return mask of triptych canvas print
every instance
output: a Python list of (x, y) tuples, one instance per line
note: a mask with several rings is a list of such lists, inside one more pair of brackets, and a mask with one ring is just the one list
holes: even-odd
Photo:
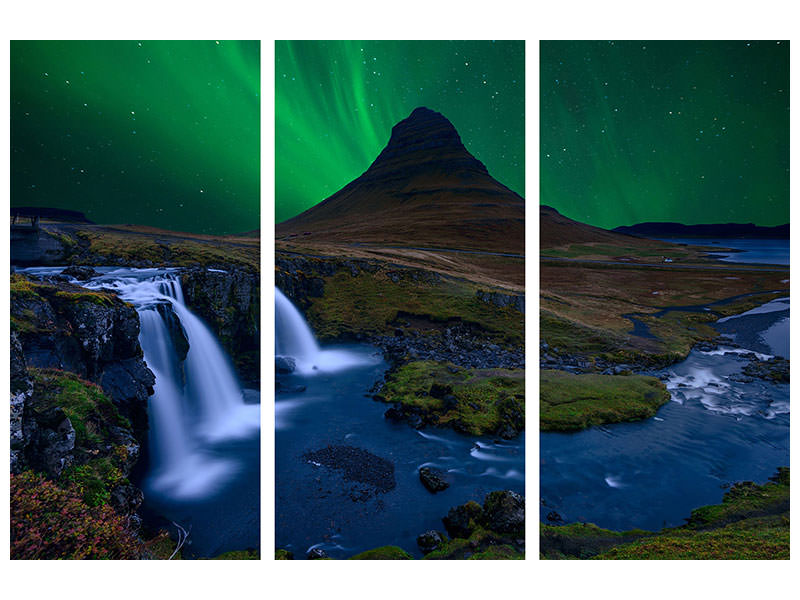
[[(789, 43), (785, 41), (115, 41), (12, 41), (10, 45), (10, 431), (10, 559), (253, 560), (789, 559)], [(273, 45), (271, 79), (261, 78), (265, 44)], [(264, 147), (274, 159), (274, 184), (261, 172)], [(262, 136), (262, 122), (274, 122), (274, 140)], [(538, 151), (538, 181), (525, 180), (530, 170)], [(538, 93), (538, 115), (525, 109)]]

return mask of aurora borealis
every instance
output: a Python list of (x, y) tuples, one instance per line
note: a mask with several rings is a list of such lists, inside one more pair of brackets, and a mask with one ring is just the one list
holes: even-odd
[(524, 197), (524, 42), (502, 41), (277, 41), (275, 56), (275, 85), (276, 141), (275, 204), (276, 222), (282, 222), (320, 202), (363, 173), (388, 142), (392, 126), (409, 115), (417, 106), (425, 106), (445, 115), (457, 129), (466, 148), (486, 165), (492, 176)]
[(571, 218), (608, 228), (646, 221), (675, 221), (687, 224), (737, 222), (771, 226), (789, 222), (789, 43), (776, 41), (708, 41), (612, 42), (579, 41), (575, 42), (540, 42), (540, 181), (541, 203), (549, 205)]
[(242, 232), (259, 228), (260, 146), (260, 42), (222, 41), (19, 41), (11, 43), (11, 202), (13, 206), (43, 206), (79, 210), (96, 223), (133, 223), (176, 230), (218, 234)]

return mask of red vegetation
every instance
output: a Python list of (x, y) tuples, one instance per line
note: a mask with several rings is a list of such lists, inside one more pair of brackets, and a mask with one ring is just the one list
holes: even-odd
[(141, 557), (142, 543), (127, 527), (126, 518), (118, 515), (107, 505), (91, 507), (84, 503), (79, 491), (72, 485), (65, 490), (40, 475), (27, 471), (17, 475), (11, 474), (10, 491), (10, 555), (12, 559), (136, 559)]

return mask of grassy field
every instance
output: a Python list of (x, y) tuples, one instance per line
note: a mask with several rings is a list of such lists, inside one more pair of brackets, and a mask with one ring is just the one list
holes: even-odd
[[(718, 317), (744, 311), (788, 292), (789, 270), (744, 270), (726, 266), (698, 269), (677, 266), (659, 267), (625, 264), (612, 265), (595, 263), (551, 262), (545, 260), (541, 262), (540, 279), (541, 310), (540, 315), (541, 339), (561, 352), (585, 355), (596, 355), (625, 362), (635, 355), (665, 355), (671, 360), (677, 360), (686, 355), (694, 343), (701, 340), (713, 339), (717, 334), (707, 325)], [(710, 314), (669, 312), (659, 317), (654, 314), (671, 307), (706, 305), (744, 294), (755, 294), (727, 304), (713, 306)], [(635, 314), (648, 326), (652, 337), (632, 335), (633, 325), (627, 314)]]

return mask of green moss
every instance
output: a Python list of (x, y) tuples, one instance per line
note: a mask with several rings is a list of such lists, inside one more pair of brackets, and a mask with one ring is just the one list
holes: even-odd
[(292, 552), (284, 549), (275, 549), (275, 560), (293, 560), (294, 557)]
[[(524, 370), (490, 369), (467, 369), (455, 368), (452, 364), (429, 361), (417, 361), (406, 364), (392, 372), (387, 379), (380, 397), (387, 402), (396, 402), (421, 411), (425, 416), (426, 422), (441, 426), (452, 426), (463, 432), (475, 435), (495, 433), (508, 427), (512, 431), (518, 432), (524, 427), (525, 393)], [(451, 394), (453, 399), (444, 399)]]
[(130, 428), (130, 422), (121, 416), (113, 403), (96, 384), (83, 380), (74, 373), (52, 369), (28, 369), (34, 381), (34, 391), (37, 401), (37, 407), (44, 409), (59, 406), (69, 419), (76, 433), (76, 446), (86, 446), (101, 444), (106, 439), (109, 424)]
[(571, 431), (605, 423), (612, 423), (641, 420), (653, 416), (661, 406), (669, 401), (670, 395), (663, 383), (656, 378), (636, 375), (626, 376), (587, 374), (578, 375), (562, 371), (542, 370), (540, 378), (540, 427), (542, 431)]
[(38, 290), (38, 286), (21, 274), (12, 274), (10, 278), (10, 290), (12, 300), (23, 298), (39, 298)]
[(557, 316), (542, 309), (540, 313), (540, 339), (544, 341), (552, 348), (557, 348), (559, 352), (583, 355), (611, 352), (623, 345), (623, 340), (610, 331), (590, 328)]
[(88, 302), (100, 306), (110, 307), (114, 305), (115, 296), (106, 293), (100, 292), (80, 291), (76, 292), (66, 291), (58, 291), (55, 295), (57, 299), (69, 302)]
[(351, 557), (350, 560), (408, 560), (412, 559), (412, 556), (397, 546), (393, 546), (389, 545), (365, 551)]
[(489, 547), (485, 550), (474, 554), (468, 559), (472, 560), (525, 560), (525, 555), (515, 550), (512, 545), (504, 544), (502, 545), (494, 545)]

